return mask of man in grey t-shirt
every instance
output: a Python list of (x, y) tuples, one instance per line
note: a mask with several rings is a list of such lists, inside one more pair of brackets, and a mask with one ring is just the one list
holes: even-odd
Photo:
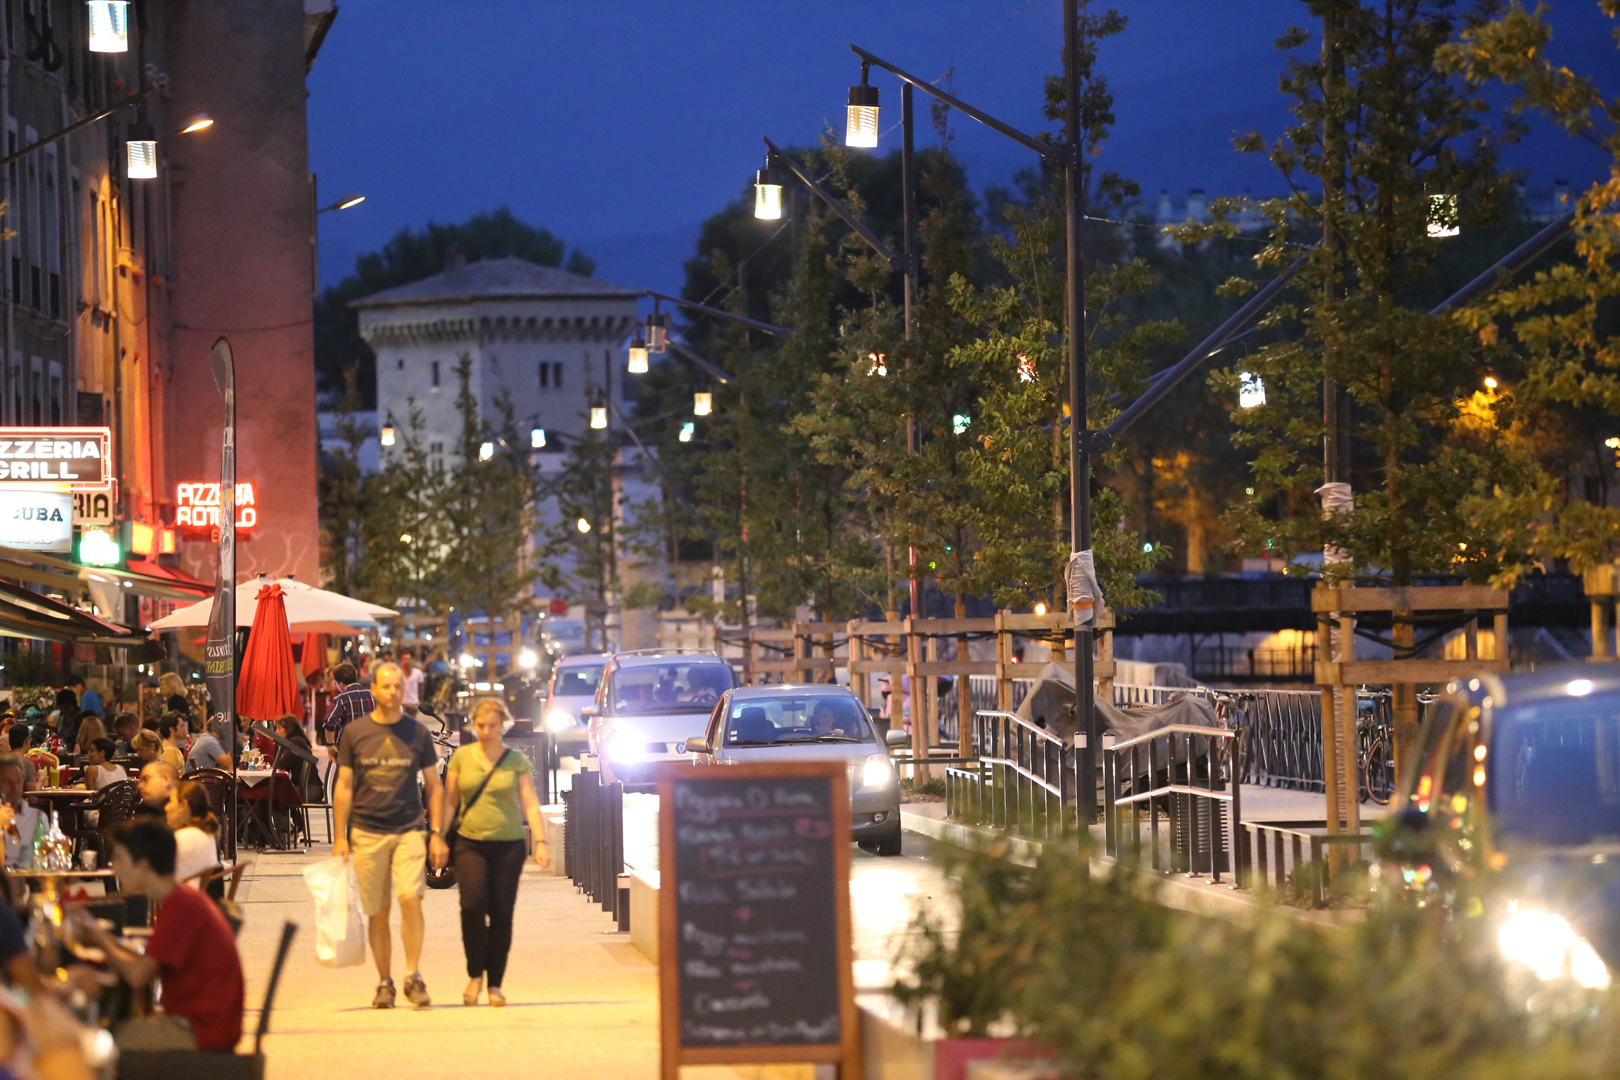
[(415, 779), (422, 776), (433, 827), (431, 854), (437, 867), (446, 864), (449, 849), (439, 830), (442, 811), (436, 749), (425, 728), (403, 712), (404, 674), (398, 665), (384, 662), (373, 669), (371, 693), (375, 704), (373, 712), (346, 725), (337, 752), (339, 771), (334, 791), (335, 855), (341, 858), (353, 857), (362, 906), (368, 918), (368, 935), (380, 981), (373, 1002), (373, 1008), (392, 1008), (396, 997), (391, 976), (390, 895), (398, 895), (401, 912), (401, 934), (406, 956), (405, 998), (417, 1007), (431, 1004), (419, 967), (425, 928), (422, 909), (429, 844), (425, 843), (422, 829), (424, 810)]
[(232, 768), (231, 757), (220, 736), (224, 731), (224, 722), (215, 722), (208, 731), (201, 733), (192, 743), (186, 759), (188, 769), (216, 768), (229, 772)]

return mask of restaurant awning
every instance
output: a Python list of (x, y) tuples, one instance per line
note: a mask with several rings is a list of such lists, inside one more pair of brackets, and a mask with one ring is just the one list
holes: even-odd
[(134, 594), (189, 603), (212, 594), (214, 586), (146, 560), (130, 559), (126, 569), (84, 566), (50, 554), (0, 546), (0, 578), (41, 584), (69, 595), (88, 595), (90, 582), (97, 577), (129, 588)]
[(140, 630), (109, 621), (13, 583), (0, 580), (0, 636), (31, 638), (66, 643), (128, 648), (141, 647), (148, 643), (147, 635)]

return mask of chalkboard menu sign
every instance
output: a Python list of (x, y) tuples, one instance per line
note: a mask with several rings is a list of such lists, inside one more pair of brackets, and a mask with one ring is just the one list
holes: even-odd
[(848, 882), (851, 839), (847, 774), (841, 762), (717, 766), (667, 765), (659, 773), (661, 853), (660, 954), (664, 1075), (673, 1078), (682, 1064), (808, 1061), (840, 1061), (842, 1078), (858, 1072), (850, 949)]

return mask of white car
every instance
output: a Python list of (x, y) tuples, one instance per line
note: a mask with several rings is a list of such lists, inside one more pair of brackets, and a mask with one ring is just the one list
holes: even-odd
[(583, 654), (563, 657), (556, 661), (552, 671), (542, 712), (545, 728), (550, 733), (559, 753), (576, 754), (589, 743), (589, 729), (582, 711), (594, 701), (603, 670), (612, 658), (610, 654)]
[(678, 748), (687, 737), (704, 730), (721, 696), (733, 687), (735, 680), (730, 665), (714, 651), (690, 649), (650, 649), (619, 653), (611, 657), (598, 687), (596, 702), (584, 710), (592, 725), (591, 747), (600, 759), (605, 781), (623, 781), (631, 790), (652, 791), (654, 767), (660, 762), (686, 760)]
[(907, 735), (899, 729), (890, 730), (883, 740), (859, 699), (845, 687), (825, 684), (740, 687), (729, 692), (711, 716), (702, 735), (688, 738), (683, 748), (703, 764), (833, 761), (844, 764), (848, 771), (853, 840), (882, 857), (902, 854), (899, 778), (885, 743), (904, 744)]

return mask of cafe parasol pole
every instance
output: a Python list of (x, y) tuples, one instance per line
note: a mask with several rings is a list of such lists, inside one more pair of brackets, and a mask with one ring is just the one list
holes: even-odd
[(216, 587), (205, 644), (206, 684), (212, 708), (211, 721), (218, 721), (229, 736), (232, 773), (228, 810), (230, 820), (228, 857), (236, 859), (237, 781), (240, 747), (236, 737), (235, 698), (237, 674), (235, 596), (236, 545), (235, 534), (235, 414), (234, 357), (228, 341), (223, 335), (213, 343), (210, 368), (224, 403), (219, 503)]

